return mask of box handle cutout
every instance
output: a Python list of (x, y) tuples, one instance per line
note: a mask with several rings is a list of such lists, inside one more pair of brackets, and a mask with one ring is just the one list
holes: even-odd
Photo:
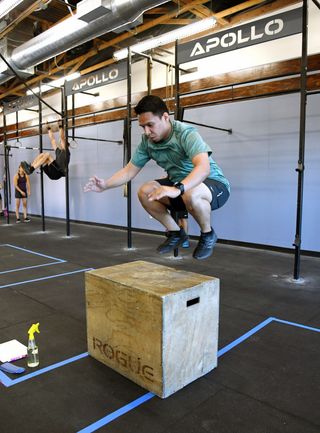
[(186, 304), (187, 307), (189, 307), (200, 302), (200, 297), (198, 297), (187, 301)]

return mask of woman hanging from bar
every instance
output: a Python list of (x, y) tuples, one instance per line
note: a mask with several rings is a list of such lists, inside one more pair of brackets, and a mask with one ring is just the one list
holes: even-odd
[(31, 193), (31, 190), (29, 176), (25, 172), (20, 163), (18, 170), (13, 179), (14, 183), (15, 191), (15, 202), (16, 224), (21, 222), (19, 214), (20, 204), (22, 199), (23, 210), (24, 222), (28, 223), (30, 220), (27, 215), (27, 200)]
[(34, 170), (42, 166), (43, 170), (51, 180), (57, 180), (61, 178), (66, 176), (67, 171), (70, 159), (69, 143), (66, 142), (63, 126), (61, 122), (58, 123), (59, 131), (59, 145), (57, 142), (51, 127), (47, 125), (47, 129), (53, 150), (55, 151), (55, 158), (48, 152), (44, 152), (39, 154), (34, 160), (31, 164), (25, 161), (22, 161), (21, 164), (23, 168), (27, 174), (32, 174)]

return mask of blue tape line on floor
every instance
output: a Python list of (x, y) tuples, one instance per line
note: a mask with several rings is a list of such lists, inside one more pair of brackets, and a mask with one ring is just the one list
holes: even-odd
[(9, 387), (11, 383), (12, 380), (4, 373), (1, 370), (0, 372), (0, 381), (4, 386)]
[(226, 346), (218, 351), (218, 357), (222, 356), (236, 346), (240, 344), (247, 339), (260, 330), (264, 327), (266, 326), (274, 320), (274, 318), (270, 317), (243, 335)]
[(68, 359), (51, 365), (42, 369), (40, 369), (32, 373), (25, 375), (13, 380), (9, 379), (10, 380), (9, 385), (5, 384), (5, 386), (10, 387), (27, 380), (48, 372), (66, 365), (84, 358), (88, 356), (88, 352), (85, 352), (81, 354), (70, 358), (68, 358)]
[(150, 393), (145, 394), (141, 397), (137, 399), (117, 410), (104, 417), (92, 424), (77, 432), (79, 433), (89, 433), (93, 432), (107, 424), (113, 421), (126, 413), (130, 411), (149, 400), (155, 396), (153, 393), (149, 392)]
[[(117, 410), (109, 414), (92, 424), (77, 432), (78, 433), (91, 433), (113, 421), (128, 412), (154, 397), (155, 395), (149, 392), (137, 399)], [(271, 317), (270, 317), (253, 328), (234, 341), (218, 351), (218, 357), (222, 356), (233, 348), (240, 344), (251, 336), (256, 333), (269, 324), (274, 321), (280, 323), (305, 329), (317, 332), (320, 332), (320, 328), (316, 328)], [(26, 380), (70, 363), (88, 356), (87, 352), (61, 362), (57, 363), (33, 373), (14, 380), (9, 379), (4, 373), (0, 372), (0, 381), (7, 387), (9, 387)]]
[(277, 318), (273, 318), (274, 321), (279, 323), (286, 324), (292, 326), (297, 327), (308, 330), (318, 332), (320, 332), (320, 329), (318, 328), (311, 327), (309, 326), (303, 325), (293, 322), (282, 320)]
[(51, 256), (40, 253), (30, 250), (20, 247), (10, 244), (3, 244), (0, 246), (8, 246), (12, 248), (13, 248), (26, 252), (43, 257), (51, 259), (62, 262), (64, 262), (66, 261), (52, 256)]
[[(270, 317), (256, 326), (246, 333), (223, 348), (218, 351), (218, 357), (223, 355), (256, 333), (269, 324), (274, 321), (304, 328), (308, 330), (312, 330), (320, 332), (320, 329), (310, 327), (302, 325), (292, 322), (288, 322), (272, 317)], [(117, 418), (133, 409), (143, 403), (143, 401), (136, 405), (134, 405), (135, 401), (123, 407), (101, 419), (100, 420), (77, 432), (78, 433), (91, 433), (111, 422)], [(151, 394), (151, 396), (144, 401), (150, 400), (154, 395), (149, 393), (143, 396), (142, 398), (149, 396)]]
[(60, 262), (61, 261), (57, 262), (53, 262), (36, 265), (25, 267), (13, 269), (5, 271), (1, 271), (0, 274), (4, 274), (9, 273), (21, 271), (35, 268), (47, 266), (60, 264), (67, 261)]
[(0, 247), (8, 247), (20, 250), (27, 253), (47, 258), (55, 260), (54, 262), (25, 267), (20, 268), (16, 268), (0, 272), (0, 275), (3, 274), (15, 272), (40, 267), (53, 265), (62, 263), (66, 263), (66, 260), (61, 259), (54, 257), (35, 252), (30, 250), (9, 244), (1, 244)]
[(67, 275), (93, 270), (93, 268), (85, 268), (87, 269), (82, 269), (74, 271), (49, 276), (25, 281), (12, 283), (0, 286), (0, 289), (3, 288), (15, 286), (29, 283), (34, 282), (41, 281), (49, 279), (56, 278)]

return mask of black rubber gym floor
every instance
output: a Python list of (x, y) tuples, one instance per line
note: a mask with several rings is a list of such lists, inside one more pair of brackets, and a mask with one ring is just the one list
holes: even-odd
[[(199, 262), (192, 259), (193, 240), (189, 250), (181, 250), (181, 257), (160, 256), (154, 251), (163, 238), (152, 234), (133, 233), (133, 250), (126, 250), (127, 235), (125, 231), (87, 225), (73, 224), (71, 238), (66, 238), (64, 222), (47, 219), (47, 232), (41, 232), (41, 219), (33, 218), (30, 224), (7, 225), (1, 219), (0, 273), (0, 343), (13, 339), (27, 344), (27, 330), (32, 323), (40, 322), (40, 333), (36, 337), (39, 346), (40, 364), (36, 369), (26, 368), (26, 372), (19, 376), (0, 372), (0, 433), (68, 433), (97, 431), (115, 433), (207, 433), (318, 433), (320, 428), (320, 258), (302, 256), (300, 282), (292, 281), (293, 256), (289, 254), (218, 244), (210, 260)], [(218, 368), (163, 401), (87, 355), (84, 280), (84, 271), (136, 260), (144, 260), (220, 278), (220, 327)], [(14, 364), (26, 367), (26, 360), (19, 360)]]

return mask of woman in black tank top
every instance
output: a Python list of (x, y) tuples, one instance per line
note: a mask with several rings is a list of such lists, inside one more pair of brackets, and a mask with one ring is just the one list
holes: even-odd
[(20, 223), (19, 211), (20, 205), (22, 199), (24, 222), (30, 222), (30, 220), (27, 216), (27, 199), (31, 193), (29, 177), (24, 171), (20, 164), (18, 170), (18, 171), (14, 177), (15, 194), (16, 204), (16, 210), (15, 208), (16, 216), (16, 223)]

